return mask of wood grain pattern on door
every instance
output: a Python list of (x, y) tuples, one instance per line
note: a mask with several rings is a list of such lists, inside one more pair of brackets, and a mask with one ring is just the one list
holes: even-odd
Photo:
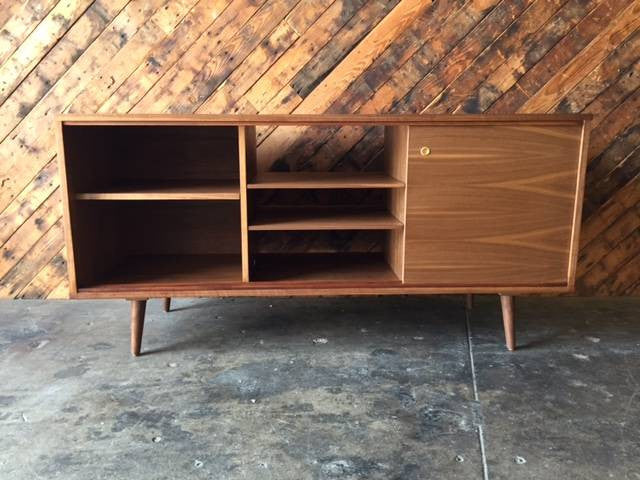
[(405, 282), (437, 286), (454, 285), (484, 286), (567, 285), (574, 201), (578, 184), (581, 132), (582, 124), (569, 125), (529, 126), (519, 125), (410, 127), (407, 211)]

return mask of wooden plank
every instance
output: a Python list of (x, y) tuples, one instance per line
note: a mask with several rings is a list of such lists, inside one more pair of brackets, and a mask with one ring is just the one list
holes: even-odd
[(579, 240), (582, 222), (583, 202), (585, 189), (586, 177), (588, 147), (590, 135), (589, 122), (585, 121), (582, 126), (581, 135), (577, 177), (575, 184), (575, 196), (572, 217), (571, 237), (569, 251), (568, 274), (568, 284), (571, 288), (575, 287), (577, 265), (577, 261), (579, 250)]
[[(120, 12), (98, 38), (77, 60), (41, 101), (28, 113), (15, 131), (0, 144), (0, 158), (4, 159), (0, 176), (6, 180), (0, 193), (0, 211), (4, 210), (26, 181), (34, 177), (42, 166), (49, 162), (55, 154), (55, 139), (53, 124), (53, 112), (59, 112), (89, 84), (93, 77), (83, 72), (97, 70), (105, 58), (111, 58), (148, 19), (151, 14), (162, 4), (162, 0), (133, 0)], [(26, 146), (29, 153), (30, 162), (22, 161)]]
[[(69, 299), (69, 289), (68, 282), (67, 278), (63, 278), (58, 285), (53, 288), (53, 289), (46, 298), (54, 300), (63, 299)], [(35, 297), (30, 297), (33, 298)]]
[(6, 1), (0, 2), (0, 27), (4, 27), (7, 22), (12, 18), (17, 15), (18, 11), (25, 6), (28, 2), (21, 3), (13, 1), (8, 1), (4, 0)]
[(363, 1), (348, 2), (341, 0), (337, 0), (327, 9), (320, 16), (311, 29), (305, 32), (267, 71), (247, 92), (245, 96), (248, 101), (257, 111), (261, 111), (269, 102), (293, 77), (298, 70), (312, 58), (316, 51), (320, 49), (355, 13)]
[(265, 125), (294, 126), (332, 126), (347, 125), (351, 126), (366, 125), (440, 125), (465, 124), (482, 121), (484, 125), (493, 125), (517, 122), (532, 125), (574, 125), (584, 120), (589, 120), (592, 116), (580, 114), (511, 114), (486, 116), (481, 114), (476, 115), (408, 114), (355, 114), (351, 115), (335, 114), (288, 114), (230, 115), (226, 114), (216, 115), (137, 114), (119, 115), (100, 115), (90, 114), (84, 115), (62, 114), (57, 117), (66, 125), (74, 126), (87, 125), (177, 125), (230, 126), (239, 125), (246, 126)]
[(239, 158), (240, 205), (241, 250), (241, 260), (242, 282), (249, 282), (250, 278), (250, 255), (249, 232), (250, 211), (248, 199), (247, 186), (249, 179), (255, 175), (255, 129), (251, 127), (238, 126)]
[(428, 104), (449, 84), (459, 76), (487, 46), (491, 44), (527, 7), (532, 1), (523, 2), (503, 2), (498, 5), (471, 30), (446, 56), (405, 95), (398, 101), (398, 110), (406, 112), (423, 111)]
[(208, 181), (189, 181), (181, 180), (179, 181), (137, 183), (114, 187), (108, 190), (93, 192), (80, 192), (75, 195), (76, 200), (116, 200), (120, 201), (131, 200), (182, 200), (186, 201), (195, 200), (240, 200), (238, 180)]
[(314, 230), (389, 230), (402, 228), (403, 223), (388, 212), (353, 210), (347, 208), (335, 209), (298, 209), (294, 208), (288, 209), (273, 209), (256, 212), (249, 226), (249, 231)]
[(417, 0), (402, 0), (397, 5), (383, 20), (374, 27), (371, 31), (332, 71), (303, 101), (296, 109), (295, 113), (318, 113), (324, 111), (336, 97), (336, 92), (341, 92), (385, 50), (391, 42), (407, 28), (418, 15), (427, 8), (428, 3)]
[(107, 2), (95, 2), (87, 9), (82, 17), (76, 22), (72, 26), (23, 81), (13, 93), (0, 107), (0, 141), (4, 140), (31, 110), (47, 93), (70, 67), (79, 56), (83, 53), (127, 2), (129, 0), (111, 0)]
[(118, 88), (130, 76), (137, 66), (144, 63), (150, 53), (153, 46), (172, 33), (178, 25), (191, 10), (197, 0), (171, 0), (164, 8), (160, 8), (154, 12), (147, 22), (143, 24), (120, 50), (111, 58), (107, 61), (103, 62), (90, 84), (85, 87), (67, 106), (65, 111), (71, 113), (97, 112), (109, 97), (112, 91)]
[[(264, 0), (256, 1), (243, 0), (234, 2), (221, 14), (207, 31), (189, 49), (148, 91), (132, 110), (134, 112), (162, 112), (185, 113), (184, 106), (181, 111), (180, 100), (188, 104), (189, 98), (198, 104), (186, 111), (191, 112), (210, 95), (199, 96), (190, 89), (201, 82), (206, 83), (208, 79), (215, 86), (219, 85), (228, 74), (230, 65), (237, 65), (243, 57), (240, 52), (235, 52), (239, 47), (238, 34), (245, 25), (249, 28), (253, 28), (251, 20), (256, 14), (260, 24), (265, 22), (265, 12), (271, 10), (262, 10)], [(235, 38), (228, 46), (226, 44)]]
[[(28, 183), (7, 209), (0, 214), (0, 245), (4, 244), (23, 224), (55, 191), (58, 187), (57, 174), (58, 176), (57, 164), (55, 161), (51, 161)], [(61, 208), (59, 212), (61, 215)]]
[(86, 291), (98, 291), (123, 290), (133, 293), (138, 289), (145, 289), (172, 288), (180, 291), (180, 286), (187, 284), (193, 289), (200, 285), (210, 285), (230, 283), (239, 283), (241, 279), (241, 262), (240, 255), (222, 254), (201, 255), (137, 255), (128, 257), (121, 267), (95, 284), (85, 288)]
[(42, 236), (22, 258), (19, 264), (16, 265), (0, 279), (0, 297), (13, 297), (17, 295), (59, 251), (63, 241), (62, 220), (59, 220)]
[(640, 176), (638, 175), (619, 189), (616, 194), (584, 221), (581, 236), (581, 248), (583, 248), (600, 236), (604, 230), (610, 226), (628, 209), (632, 207), (638, 200), (638, 189), (640, 186)]
[[(558, 104), (555, 111), (570, 113), (583, 111), (602, 93), (616, 83), (629, 77), (633, 77), (633, 71), (628, 66), (637, 64), (640, 57), (640, 30), (638, 30), (617, 47), (607, 58), (577, 84)], [(587, 112), (594, 114), (600, 111), (593, 108)], [(599, 118), (595, 118), (593, 124), (599, 123)]]
[(66, 275), (66, 263), (64, 250), (60, 250), (37, 274), (17, 295), (21, 298), (47, 298)]
[[(456, 286), (436, 287), (421, 285), (404, 285), (400, 287), (392, 287), (381, 285), (357, 287), (325, 287), (321, 285), (308, 283), (300, 285), (293, 282), (278, 282), (277, 286), (270, 286), (260, 287), (255, 284), (237, 284), (231, 289), (217, 285), (183, 285), (178, 288), (174, 286), (161, 286), (154, 288), (141, 288), (135, 290), (135, 296), (143, 298), (157, 298), (175, 296), (177, 291), (181, 297), (281, 297), (316, 296), (393, 295), (463, 294), (500, 294), (504, 295), (535, 294), (559, 294), (568, 293), (566, 286), (559, 285), (543, 286), (506, 286), (502, 285), (477, 287), (471, 286)], [(130, 287), (116, 289), (110, 288), (81, 289), (77, 294), (71, 294), (69, 298), (80, 299), (121, 299), (132, 292)]]
[[(532, 23), (528, 28), (530, 32), (523, 38), (516, 49), (511, 41), (513, 36), (508, 31), (489, 48), (499, 50), (504, 59), (501, 65), (496, 68), (477, 86), (470, 84), (460, 87), (461, 92), (474, 90), (465, 98), (459, 98), (456, 106), (448, 99), (449, 111), (455, 112), (476, 113), (485, 111), (517, 82), (527, 72), (552, 50), (566, 52), (568, 48), (561, 49), (557, 46), (573, 36), (571, 43), (573, 48), (579, 37), (589, 33), (588, 25), (596, 30), (596, 21), (606, 21), (603, 15), (595, 9), (596, 1), (573, 0), (564, 4), (551, 16), (537, 14), (534, 7), (526, 12), (509, 29), (517, 28), (519, 32), (525, 27), (520, 24), (521, 18), (527, 15)], [(482, 72), (477, 75), (482, 79)], [(480, 69), (474, 68), (473, 73)], [(589, 21), (594, 16), (593, 22)]]
[(67, 30), (68, 26), (75, 22), (78, 17), (82, 15), (90, 4), (92, 0), (67, 0), (57, 4), (33, 31), (20, 45), (16, 50), (0, 67), (0, 105), (4, 101)]
[(349, 189), (372, 188), (400, 188), (404, 187), (404, 182), (396, 179), (384, 173), (374, 172), (341, 172), (337, 173), (329, 172), (261, 172), (248, 185), (248, 189), (329, 189), (344, 188)]
[(522, 106), (534, 93), (542, 88), (558, 71), (562, 69), (592, 41), (611, 18), (620, 11), (614, 7), (627, 6), (631, 0), (615, 0), (615, 3), (605, 2), (601, 3), (537, 62), (521, 75), (517, 82), (501, 97), (491, 105), (488, 111), (495, 113), (513, 112)]
[(408, 149), (410, 126), (402, 127), (385, 127), (384, 138), (384, 164), (385, 170), (389, 175), (403, 184), (404, 188), (392, 190), (389, 194), (388, 200), (389, 210), (393, 216), (401, 221), (405, 228), (390, 231), (387, 235), (387, 242), (385, 252), (386, 261), (394, 273), (403, 282), (405, 278), (405, 258), (407, 202), (408, 162)]
[[(0, 36), (0, 64), (4, 63), (10, 56), (46, 16), (58, 2), (54, 0), (38, 1), (40, 0), (28, 0), (21, 3), (14, 13), (2, 27), (3, 35)], [(14, 6), (19, 4), (15, 1)]]
[(618, 15), (585, 49), (562, 69), (554, 75), (550, 81), (523, 104), (517, 111), (522, 112), (543, 112), (551, 110), (561, 99), (564, 92), (576, 86), (582, 77), (590, 72), (613, 50), (615, 46), (640, 27), (640, 3), (634, 2), (622, 11)]
[[(261, 42), (249, 55), (229, 76), (197, 109), (197, 113), (237, 113), (231, 109), (240, 101), (248, 102), (243, 96), (256, 80), (261, 77), (268, 68), (283, 54), (298, 37), (297, 33), (285, 18), (274, 30), (269, 37)], [(244, 109), (242, 113), (248, 113)]]
[[(629, 96), (626, 87), (620, 84), (628, 83), (623, 81), (614, 85), (595, 100), (586, 110), (590, 111), (593, 104), (599, 104), (592, 109), (597, 110), (602, 103), (611, 103), (611, 110), (607, 111), (607, 115), (599, 115), (600, 119), (597, 126), (592, 133), (592, 141), (590, 145), (590, 158), (594, 158), (602, 154), (605, 149), (611, 144), (618, 135), (637, 122), (637, 117), (635, 114), (640, 107), (640, 80), (637, 81), (638, 85), (634, 85), (635, 88)], [(640, 60), (633, 67), (623, 78), (628, 79), (636, 77), (640, 79)], [(599, 101), (604, 96), (608, 96), (609, 90), (614, 90), (613, 94), (615, 103), (605, 100)]]
[(295, 6), (300, 0), (282, 0), (278, 2), (267, 2), (236, 34), (226, 41), (220, 52), (214, 52), (214, 58), (219, 58), (217, 62), (208, 61), (196, 78), (195, 85), (191, 85), (184, 90), (189, 93), (186, 105), (182, 107), (172, 107), (169, 111), (177, 113), (195, 111), (227, 78), (232, 72), (261, 42), (265, 32), (271, 32), (278, 24)]
[(598, 290), (597, 294), (616, 295), (623, 293), (628, 285), (637, 282), (638, 272), (640, 269), (640, 253), (639, 253), (628, 261), (613, 275), (610, 274), (608, 279)]
[(333, 254), (265, 254), (257, 256), (256, 260), (255, 277), (256, 286), (263, 288), (270, 286), (275, 287), (286, 285), (322, 284), (335, 287), (341, 286), (345, 287), (356, 284), (365, 286), (369, 285), (388, 286), (399, 285), (400, 281), (380, 254), (363, 254), (353, 253)]
[(54, 224), (60, 220), (62, 214), (60, 193), (58, 189), (48, 198), (23, 222), (12, 232), (11, 236), (2, 242), (0, 262), (0, 279), (23, 260), (22, 259), (29, 251), (32, 247)]
[(352, 49), (357, 43), (361, 41), (376, 24), (383, 19), (390, 10), (396, 5), (399, 0), (392, 0), (384, 3), (368, 2), (332, 37), (331, 41), (323, 46), (296, 74), (290, 81), (290, 85), (300, 97), (304, 98), (310, 94), (315, 88), (330, 72)]
[(579, 276), (584, 277), (591, 270), (616, 247), (620, 240), (626, 238), (640, 230), (640, 217), (638, 207), (627, 210), (610, 225), (596, 238), (581, 250), (580, 255), (580, 263)]
[(619, 134), (611, 144), (609, 144), (606, 150), (596, 157), (591, 159), (587, 181), (590, 189), (593, 192), (599, 182), (606, 180), (609, 175), (624, 162), (629, 158), (633, 156), (635, 151), (640, 144), (640, 120), (638, 122)]
[(175, 64), (192, 46), (203, 35), (212, 36), (212, 26), (217, 25), (217, 20), (229, 5), (232, 0), (201, 0), (188, 14), (185, 18), (176, 28), (174, 32), (155, 45), (152, 52), (118, 88), (114, 90), (109, 98), (103, 104), (97, 112), (126, 113), (143, 98), (150, 88), (166, 73), (172, 68)]
[(473, 60), (473, 64), (442, 89), (422, 110), (437, 113), (452, 113), (460, 104), (467, 103), (467, 109), (471, 110), (476, 107), (472, 99), (467, 99), (469, 92), (477, 88), (479, 84), (497, 68), (505, 63), (516, 44), (526, 52), (528, 37), (536, 41), (535, 34), (539, 29), (541, 24), (545, 24), (550, 17), (562, 6), (563, 0), (538, 0), (521, 14), (507, 29), (504, 35), (500, 35), (496, 40)]
[(640, 173), (640, 146), (639, 146), (610, 171), (604, 177), (599, 179), (588, 186), (589, 190), (589, 201), (585, 206), (585, 211), (589, 213), (594, 209), (605, 203), (615, 192), (620, 186), (625, 184)]

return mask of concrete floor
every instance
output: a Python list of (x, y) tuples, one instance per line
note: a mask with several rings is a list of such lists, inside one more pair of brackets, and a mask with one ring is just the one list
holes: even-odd
[(467, 319), (461, 297), (385, 297), (369, 298), (174, 300), (175, 311), (165, 315), (158, 300), (149, 302), (143, 349), (147, 354), (135, 359), (129, 355), (127, 302), (0, 301), (0, 479), (62, 478), (67, 479), (430, 479), (640, 479), (640, 298), (613, 299), (539, 298), (518, 299), (518, 352), (505, 351), (497, 297), (481, 297)]

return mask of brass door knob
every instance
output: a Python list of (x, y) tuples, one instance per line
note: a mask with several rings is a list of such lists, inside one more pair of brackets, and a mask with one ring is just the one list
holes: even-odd
[(427, 146), (422, 146), (419, 151), (421, 156), (425, 157), (429, 155), (430, 155), (431, 151), (429, 147)]

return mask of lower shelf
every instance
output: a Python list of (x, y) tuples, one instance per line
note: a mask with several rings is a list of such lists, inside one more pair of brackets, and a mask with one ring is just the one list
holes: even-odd
[(297, 287), (351, 287), (355, 284), (362, 286), (398, 286), (402, 283), (389, 267), (382, 253), (324, 253), (320, 254), (256, 254), (250, 283), (243, 283), (241, 276), (241, 255), (145, 255), (128, 257), (113, 271), (94, 284), (79, 287), (83, 294), (120, 292), (124, 295), (142, 294), (153, 297), (153, 292), (188, 292), (224, 289), (246, 289), (284, 286)]
[(241, 284), (241, 255), (229, 255), (217, 254), (215, 255), (144, 255), (127, 257), (117, 269), (113, 271), (97, 284), (83, 287), (82, 291), (113, 291), (118, 290), (127, 291), (161, 289), (173, 289), (177, 291), (199, 287), (205, 287), (216, 285)]
[(345, 284), (354, 285), (401, 285), (400, 281), (388, 265), (382, 253), (307, 253), (305, 254), (260, 254), (255, 256), (255, 262), (251, 277), (252, 283), (268, 283), (272, 282), (292, 284), (315, 284), (322, 286)]

